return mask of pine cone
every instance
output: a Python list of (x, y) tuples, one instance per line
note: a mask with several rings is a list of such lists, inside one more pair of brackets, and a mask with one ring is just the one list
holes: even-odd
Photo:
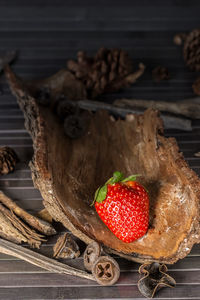
[[(129, 83), (124, 80), (126, 76), (130, 75), (132, 71), (132, 64), (130, 59), (125, 51), (118, 49), (112, 49), (100, 48), (96, 54), (93, 58), (87, 57), (85, 53), (81, 51), (78, 52), (77, 57), (77, 61), (71, 60), (67, 62), (67, 66), (70, 71), (74, 74), (76, 78), (82, 81), (87, 89), (88, 97), (94, 98), (99, 95), (107, 91), (112, 91), (121, 88)], [(135, 79), (142, 75), (144, 68), (141, 74), (137, 75)]]
[(196, 71), (200, 71), (200, 29), (195, 29), (189, 33), (186, 37), (184, 43), (183, 51), (184, 59), (188, 67), (192, 70)]
[(193, 84), (192, 86), (193, 90), (196, 95), (200, 96), (200, 78), (197, 78)]
[(14, 150), (9, 147), (1, 147), (0, 150), (0, 175), (7, 174), (13, 171), (18, 160), (18, 158)]

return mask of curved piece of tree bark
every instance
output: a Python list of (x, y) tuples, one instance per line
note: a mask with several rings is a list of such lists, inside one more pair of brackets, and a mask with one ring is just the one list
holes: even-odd
[[(199, 206), (200, 193), (200, 181), (196, 174), (189, 168), (178, 148), (175, 138), (164, 138), (163, 133), (163, 126), (157, 112), (151, 109), (140, 115), (131, 115), (125, 120), (119, 120), (115, 121), (104, 111), (89, 114), (90, 123), (86, 135), (73, 141), (64, 135), (63, 127), (49, 108), (39, 106), (23, 81), (17, 78), (10, 68), (6, 68), (6, 73), (9, 84), (25, 116), (25, 124), (33, 139), (34, 156), (30, 165), (35, 186), (39, 188), (44, 200), (44, 205), (55, 220), (59, 221), (75, 235), (87, 243), (95, 240), (104, 246), (109, 251), (114, 252), (129, 259), (142, 262), (151, 261), (166, 263), (173, 263), (189, 253), (194, 243), (200, 242)], [(90, 206), (96, 188), (108, 179), (116, 169), (127, 175), (134, 174), (143, 174), (139, 179), (149, 192), (150, 198), (150, 225), (147, 234), (139, 240), (128, 244), (118, 240), (99, 218), (94, 208)]]

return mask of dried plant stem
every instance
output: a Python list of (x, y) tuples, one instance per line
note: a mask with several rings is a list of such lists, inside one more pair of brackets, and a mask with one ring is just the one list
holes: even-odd
[(163, 112), (167, 112), (181, 115), (194, 119), (199, 119), (200, 117), (200, 97), (196, 97), (194, 98), (171, 102), (165, 101), (141, 100), (143, 99), (120, 99), (115, 101), (114, 104), (119, 107), (128, 108), (154, 108), (159, 110)]
[(27, 225), (20, 220), (13, 212), (9, 210), (1, 204), (0, 205), (0, 217), (1, 223), (0, 236), (1, 236), (16, 243), (26, 242), (32, 247), (39, 248), (42, 241), (45, 241), (44, 236), (40, 234), (37, 233)]
[(65, 274), (75, 276), (95, 281), (93, 275), (89, 274), (84, 271), (80, 270), (77, 269), (61, 263), (50, 258), (44, 256), (31, 250), (15, 244), (11, 242), (0, 239), (0, 252), (9, 255), (14, 256), (18, 258), (26, 261), (37, 266), (47, 270), (51, 272)]
[[(113, 105), (97, 101), (85, 100), (81, 100), (76, 102), (77, 104), (81, 109), (94, 111), (101, 110), (106, 110), (110, 112), (110, 113), (119, 117), (125, 118), (128, 115), (133, 114), (137, 114), (142, 112), (141, 108), (127, 106), (117, 105)], [(162, 114), (161, 116), (164, 123), (164, 127), (167, 128), (174, 128), (189, 131), (192, 131), (191, 120), (175, 115), (176, 116)]]
[(12, 200), (8, 197), (1, 191), (0, 192), (0, 202), (2, 203), (8, 208), (32, 227), (37, 230), (43, 234), (48, 236), (51, 235), (56, 234), (56, 232), (52, 225), (47, 222), (36, 217), (31, 215), (21, 208)]

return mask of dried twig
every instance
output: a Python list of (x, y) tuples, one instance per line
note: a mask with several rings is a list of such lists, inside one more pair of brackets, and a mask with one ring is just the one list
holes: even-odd
[(15, 244), (11, 242), (0, 239), (0, 252), (9, 255), (14, 256), (18, 258), (26, 261), (39, 267), (47, 270), (51, 272), (76, 276), (87, 279), (95, 281), (94, 277), (90, 274), (86, 273), (85, 271), (79, 270), (68, 265), (59, 262), (53, 259), (44, 256), (31, 250)]
[(142, 108), (140, 109), (149, 108), (154, 108), (159, 110), (162, 112), (166, 112), (180, 115), (194, 119), (199, 119), (200, 117), (200, 97), (196, 97), (194, 98), (171, 102), (165, 101), (141, 100), (143, 99), (120, 99), (115, 101), (114, 104), (119, 107), (136, 109), (137, 108)]
[[(115, 115), (119, 117), (125, 118), (127, 115), (135, 113), (138, 114), (138, 113), (142, 113), (142, 110), (137, 108), (126, 107), (126, 108), (108, 104), (101, 102), (86, 100), (81, 100), (76, 102), (78, 106), (82, 109), (94, 111), (101, 110), (106, 110)], [(161, 116), (163, 120), (165, 128), (173, 128), (180, 129), (188, 131), (192, 131), (191, 120), (184, 118), (183, 118), (176, 116), (172, 116), (161, 114)]]
[(47, 222), (32, 215), (28, 213), (17, 205), (15, 202), (8, 197), (1, 191), (0, 192), (0, 202), (2, 203), (12, 211), (18, 216), (31, 226), (40, 232), (45, 235), (52, 235), (57, 233), (50, 223)]
[(30, 246), (35, 248), (39, 248), (42, 241), (45, 241), (44, 236), (37, 233), (27, 225), (23, 222), (11, 211), (6, 208), (1, 204), (0, 205), (0, 219), (1, 223), (0, 230), (0, 236), (16, 243), (27, 242)]

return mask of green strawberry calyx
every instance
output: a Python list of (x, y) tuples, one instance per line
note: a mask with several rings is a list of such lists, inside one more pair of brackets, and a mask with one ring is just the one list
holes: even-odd
[(91, 206), (96, 202), (101, 203), (105, 200), (107, 193), (107, 187), (108, 185), (112, 185), (116, 183), (120, 182), (124, 183), (128, 181), (134, 181), (138, 178), (136, 177), (142, 176), (139, 174), (131, 175), (125, 178), (122, 172), (117, 171), (113, 173), (113, 177), (112, 177), (107, 181), (106, 182), (103, 186), (101, 186), (96, 190), (93, 203), (92, 202)]

